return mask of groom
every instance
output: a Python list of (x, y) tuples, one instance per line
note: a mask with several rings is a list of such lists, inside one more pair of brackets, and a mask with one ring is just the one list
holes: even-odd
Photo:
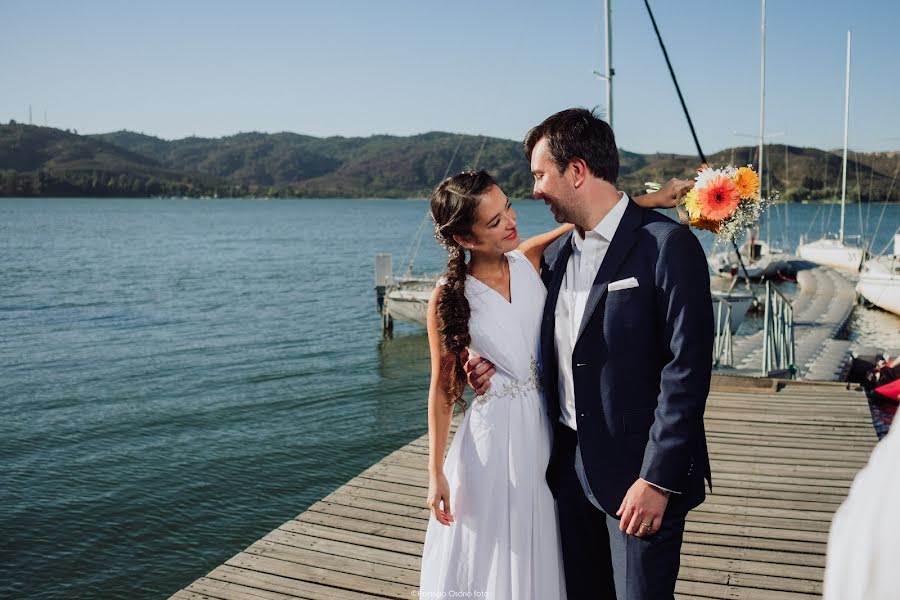
[[(704, 479), (711, 480), (703, 417), (710, 382), (713, 335), (712, 307), (706, 258), (691, 230), (654, 211), (641, 208), (616, 188), (619, 160), (613, 132), (607, 124), (585, 109), (569, 109), (550, 116), (526, 135), (525, 150), (534, 179), (534, 197), (546, 202), (558, 222), (576, 224), (576, 230), (547, 247), (542, 260), (542, 278), (548, 290), (541, 329), (542, 376), (548, 414), (555, 427), (553, 451), (545, 477), (558, 503), (568, 597), (573, 600), (603, 598), (626, 600), (674, 598), (686, 514), (705, 499)], [(486, 389), (492, 365), (472, 356), (466, 367), (476, 393)]]

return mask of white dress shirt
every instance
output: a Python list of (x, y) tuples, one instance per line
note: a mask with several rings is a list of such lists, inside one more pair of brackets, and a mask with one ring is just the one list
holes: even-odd
[(583, 237), (576, 228), (571, 239), (573, 250), (568, 262), (555, 310), (555, 333), (556, 351), (559, 368), (559, 393), (561, 414), (560, 422), (577, 431), (572, 356), (584, 314), (587, 300), (595, 278), (630, 200), (625, 192), (619, 192), (620, 198), (618, 202), (597, 225), (593, 230), (585, 232)]

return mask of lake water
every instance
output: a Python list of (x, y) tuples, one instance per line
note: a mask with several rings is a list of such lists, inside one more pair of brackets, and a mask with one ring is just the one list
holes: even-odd
[[(0, 201), (0, 480), (0, 597), (162, 599), (215, 567), (397, 447), (425, 432), (429, 364), (422, 330), (400, 325), (393, 340), (382, 340), (373, 287), (374, 254), (392, 252), (397, 269), (426, 211), (425, 202), (412, 200), (336, 200), (13, 199)], [(801, 234), (819, 235), (825, 216), (837, 227), (837, 209), (794, 205), (772, 225), (772, 237), (794, 247)], [(860, 308), (853, 335), (900, 345), (900, 318)], [(526, 236), (554, 225), (542, 203), (517, 202), (521, 233)], [(427, 233), (415, 262), (418, 270), (437, 272), (443, 264), (441, 251)], [(874, 248), (884, 246), (900, 219), (900, 205), (888, 207)], [(873, 229), (882, 206), (862, 207), (862, 220)], [(855, 205), (848, 210), (848, 233), (859, 230)]]

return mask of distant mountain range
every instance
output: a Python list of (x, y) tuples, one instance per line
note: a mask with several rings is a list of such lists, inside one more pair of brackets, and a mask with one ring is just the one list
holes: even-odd
[[(382, 135), (360, 138), (319, 138), (290, 133), (245, 133), (214, 139), (192, 137), (171, 141), (128, 131), (91, 135), (13, 122), (0, 126), (0, 196), (97, 196), (136, 197), (148, 196), (289, 197), (425, 197), (446, 172), (454, 173), (475, 166), (489, 170), (510, 197), (529, 197), (531, 192), (531, 178), (520, 141), (438, 132), (406, 137)], [(771, 144), (766, 147), (766, 176), (786, 200), (817, 200), (840, 196), (841, 152)], [(848, 162), (848, 199), (879, 202), (900, 197), (900, 190), (893, 189), (900, 161), (900, 151), (873, 153), (851, 153)], [(697, 156), (670, 154), (639, 154), (621, 150), (620, 188), (631, 193), (642, 193), (646, 181), (664, 182), (670, 177), (692, 177), (699, 162)], [(745, 146), (724, 150), (708, 156), (711, 165), (754, 163), (757, 148)]]

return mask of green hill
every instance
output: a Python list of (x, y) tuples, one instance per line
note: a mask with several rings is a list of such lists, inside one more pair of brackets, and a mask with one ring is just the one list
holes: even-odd
[(91, 136), (82, 136), (53, 128), (11, 124), (0, 127), (0, 196), (137, 196), (171, 194), (194, 194), (208, 188), (212, 182), (208, 176), (165, 167), (153, 158)]
[[(214, 139), (192, 137), (170, 141), (129, 131), (83, 136), (57, 129), (11, 123), (0, 127), (0, 195), (13, 196), (136, 196), (169, 195), (198, 196), (381, 197), (424, 197), (447, 171), (451, 173), (476, 166), (490, 170), (510, 197), (528, 197), (531, 192), (531, 177), (519, 141), (436, 132), (406, 137), (380, 135), (363, 138), (319, 138), (289, 133), (245, 133)], [(767, 147), (767, 180), (789, 200), (834, 198), (840, 194), (840, 154), (832, 151), (776, 145)], [(632, 193), (643, 191), (645, 181), (663, 181), (673, 176), (692, 177), (699, 160), (693, 156), (670, 154), (639, 154), (621, 150), (620, 188)], [(888, 195), (900, 152), (851, 154), (848, 164), (848, 199), (883, 201)], [(747, 164), (755, 160), (756, 147), (741, 147), (724, 150), (708, 157), (712, 164)]]

